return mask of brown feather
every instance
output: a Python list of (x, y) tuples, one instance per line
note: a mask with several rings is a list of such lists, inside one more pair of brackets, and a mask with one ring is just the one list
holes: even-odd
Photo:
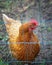
[[(28, 26), (26, 24), (25, 28), (24, 25), (22, 25), (19, 30), (19, 33), (20, 31), (18, 38), (17, 36), (16, 42), (19, 42), (14, 44), (12, 43), (10, 44), (10, 48), (12, 52), (12, 54), (15, 58), (19, 60), (23, 60), (26, 61), (26, 60), (30, 61), (34, 59), (35, 59), (35, 58), (38, 54), (40, 50), (40, 46), (38, 38), (33, 32), (29, 32), (28, 30)], [(23, 32), (23, 30), (24, 30), (24, 31)], [(24, 42), (24, 43), (23, 44), (23, 42)], [(26, 42), (28, 43), (25, 43)], [(32, 42), (32, 43), (31, 44), (31, 42)]]

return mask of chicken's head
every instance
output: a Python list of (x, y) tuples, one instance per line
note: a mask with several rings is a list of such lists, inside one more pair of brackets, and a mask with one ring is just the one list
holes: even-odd
[(35, 19), (31, 19), (29, 23), (30, 28), (28, 29), (32, 30), (36, 29), (38, 25), (38, 23)]
[(29, 32), (30, 30), (30, 32), (36, 29), (38, 25), (38, 23), (35, 19), (31, 19), (29, 22), (25, 23), (20, 26), (20, 33), (22, 30), (24, 34), (24, 32)]

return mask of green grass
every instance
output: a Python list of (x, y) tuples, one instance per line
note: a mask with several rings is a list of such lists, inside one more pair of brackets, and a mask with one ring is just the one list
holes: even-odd
[(0, 65), (10, 65), (8, 63), (4, 63), (2, 60), (2, 58), (0, 58)]

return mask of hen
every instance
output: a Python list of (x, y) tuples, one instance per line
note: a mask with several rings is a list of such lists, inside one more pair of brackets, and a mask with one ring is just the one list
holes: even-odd
[[(39, 44), (39, 41), (37, 35), (35, 35), (33, 32), (34, 29), (36, 29), (36, 28), (38, 25), (37, 21), (32, 19), (30, 22), (27, 22), (27, 23), (22, 24), (20, 23), (20, 25), (19, 28), (16, 27), (19, 25), (14, 23), (13, 26), (11, 26), (10, 28), (8, 27), (7, 30), (9, 35), (9, 41), (10, 41), (9, 47), (10, 46), (10, 49), (12, 54), (14, 58), (16, 58), (17, 60), (22, 60), (22, 61), (31, 61), (36, 58), (35, 58), (38, 54), (40, 50), (40, 44)], [(13, 28), (16, 28), (14, 32)], [(17, 33), (16, 31), (18, 31)], [(8, 25), (6, 26), (7, 27)], [(9, 23), (11, 25), (10, 23)], [(15, 24), (15, 26), (14, 25)], [(9, 30), (9, 31), (8, 30)], [(18, 32), (19, 32), (19, 33)], [(11, 35), (12, 34), (12, 35)]]

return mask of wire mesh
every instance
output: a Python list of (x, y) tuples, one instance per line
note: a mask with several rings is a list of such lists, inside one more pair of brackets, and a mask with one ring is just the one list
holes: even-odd
[[(30, 63), (31, 65), (34, 65), (35, 64), (35, 65), (45, 65), (45, 64), (50, 64), (51, 65), (52, 64), (52, 44), (49, 41), (51, 40), (47, 40), (47, 38), (46, 37), (47, 37), (47, 30), (46, 30), (47, 28), (41, 32), (42, 32), (39, 34), (40, 31), (42, 30), (42, 27), (39, 27), (39, 29), (38, 29), (38, 36), (40, 40), (40, 44), (41, 46), (40, 46), (40, 51), (39, 54), (37, 56), (33, 61), (28, 61), (26, 60), (26, 61), (20, 61), (16, 59), (12, 55), (9, 45), (10, 43), (7, 42), (4, 43), (4, 42), (0, 42), (0, 56), (2, 58), (2, 61), (4, 62), (5, 65), (7, 62), (9, 65), (17, 65), (17, 64), (21, 63), (21, 65), (23, 65), (23, 62), (24, 64), (29, 64)], [(26, 48), (26, 44), (36, 44), (37, 42), (31, 42), (29, 43), (29, 42), (18, 42), (19, 44), (22, 44), (25, 43), (24, 45), (25, 45)], [(28, 53), (26, 54), (26, 56), (28, 60)], [(32, 48), (30, 48), (30, 52)], [(26, 52), (28, 49), (26, 49)], [(44, 33), (46, 34), (44, 35)], [(41, 36), (43, 34), (43, 36)], [(15, 44), (15, 43), (12, 43)], [(42, 41), (42, 40), (44, 40)], [(42, 43), (44, 43), (42, 44)], [(36, 32), (36, 31), (35, 31)], [(46, 33), (45, 33), (46, 32)], [(46, 37), (45, 37), (46, 36)], [(48, 43), (49, 42), (49, 43)]]
[[(44, 16), (41, 14), (41, 10), (45, 10), (45, 9), (43, 9), (43, 6), (42, 9), (41, 9), (41, 5), (42, 5), (41, 0), (36, 0), (39, 1), (37, 2), (38, 3), (38, 7), (37, 8), (35, 8), (35, 6), (34, 7), (31, 7), (33, 9), (34, 8), (34, 10), (32, 10), (32, 13), (31, 13), (31, 8), (30, 11), (28, 11), (28, 12), (24, 13), (24, 16), (26, 14), (26, 16), (25, 19), (29, 19), (30, 18), (33, 17), (33, 18), (36, 18), (39, 22), (40, 23), (40, 26), (38, 27), (38, 30), (34, 31), (38, 36), (40, 41), (40, 45), (42, 45), (40, 46), (40, 51), (37, 57), (35, 58), (35, 60), (32, 61), (19, 61), (19, 60), (17, 60), (12, 56), (11, 50), (10, 50), (8, 42), (2, 42), (0, 41), (0, 65), (4, 65), (5, 64), (5, 65), (8, 65), (9, 64), (9, 65), (23, 65), (26, 64), (26, 65), (29, 64), (30, 65), (31, 64), (31, 65), (52, 65), (52, 34), (51, 33), (52, 33), (52, 32), (50, 32), (50, 28), (49, 27), (51, 27), (52, 28), (51, 22), (52, 22), (52, 19), (50, 23), (50, 19), (49, 22), (48, 21), (47, 22), (41, 18)], [(33, 44), (33, 42), (30, 43), (27, 42), (27, 44)], [(23, 14), (21, 14), (21, 19), (23, 19), (22, 15), (23, 16)], [(26, 47), (26, 44), (25, 44), (25, 47)], [(28, 49), (26, 49), (26, 52)], [(26, 54), (28, 56), (28, 53)], [(43, 2), (44, 0), (42, 0)], [(20, 42), (23, 43), (23, 42)], [(45, 7), (44, 5), (43, 5)], [(46, 8), (46, 9), (48, 9)], [(38, 11), (38, 10), (40, 10)], [(31, 48), (30, 49), (31, 50)], [(46, 0), (47, 1), (47, 0)], [(39, 2), (39, 3), (38, 2)], [(15, 3), (16, 4), (16, 3)], [(44, 3), (43, 3), (44, 4)], [(37, 9), (37, 10), (36, 9)], [(36, 11), (35, 10), (36, 10)], [(29, 13), (29, 14), (28, 13)], [(12, 15), (13, 16), (13, 15)], [(46, 17), (45, 18), (46, 18)], [(22, 22), (23, 23), (23, 22)], [(51, 34), (51, 35), (50, 34)], [(5, 36), (4, 36), (5, 37)], [(3, 41), (3, 40), (2, 40)], [(26, 43), (26, 42), (25, 42)], [(28, 57), (27, 58), (28, 58)]]

